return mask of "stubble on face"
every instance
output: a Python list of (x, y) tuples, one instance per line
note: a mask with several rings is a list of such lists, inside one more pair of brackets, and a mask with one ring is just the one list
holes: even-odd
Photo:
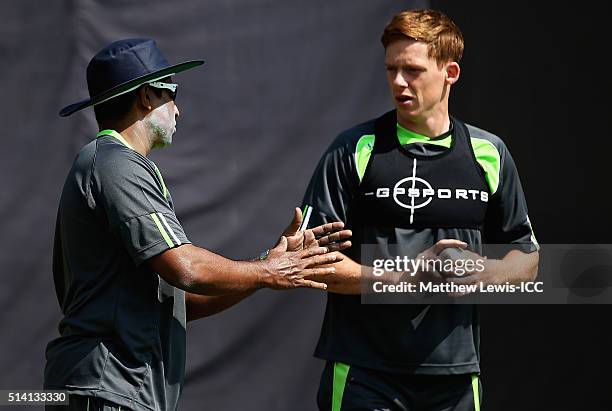
[(169, 102), (154, 109), (147, 118), (145, 122), (149, 133), (152, 139), (152, 148), (162, 148), (171, 145), (173, 136), (175, 129), (174, 116), (170, 115), (168, 106)]

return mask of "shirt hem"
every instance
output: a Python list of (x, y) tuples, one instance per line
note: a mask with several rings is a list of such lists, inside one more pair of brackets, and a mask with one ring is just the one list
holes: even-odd
[(145, 404), (127, 395), (114, 392), (103, 389), (71, 386), (55, 386), (49, 385), (44, 387), (46, 389), (54, 389), (63, 390), (72, 395), (76, 395), (89, 396), (106, 400), (114, 403), (120, 406), (128, 407), (132, 410), (137, 411), (159, 411), (159, 409)]
[(314, 357), (329, 361), (346, 363), (346, 364), (379, 371), (403, 374), (438, 375), (452, 375), (463, 374), (480, 373), (480, 369), (479, 362), (458, 363), (450, 364), (405, 363), (391, 363), (382, 361), (370, 360), (343, 355), (327, 353), (318, 350), (314, 352)]

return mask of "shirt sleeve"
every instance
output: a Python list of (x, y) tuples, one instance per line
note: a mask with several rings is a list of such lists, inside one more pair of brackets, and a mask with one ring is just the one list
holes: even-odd
[(500, 169), (498, 190), (490, 198), (484, 228), (485, 241), (489, 244), (499, 244), (508, 245), (526, 252), (531, 252), (539, 250), (539, 245), (535, 237), (528, 214), (527, 205), (517, 169), (514, 160), (505, 145), (500, 139), (496, 145), (500, 153)]
[(122, 244), (136, 265), (166, 250), (189, 242), (171, 204), (171, 200), (161, 176), (152, 162), (129, 149), (115, 147), (98, 153), (92, 178), (92, 198), (99, 213), (107, 220), (109, 228)]
[(350, 142), (347, 135), (340, 135), (323, 155), (314, 172), (304, 196), (304, 203), (314, 207), (308, 227), (313, 227), (330, 222), (342, 221), (350, 228), (349, 207), (358, 186), (358, 178)]

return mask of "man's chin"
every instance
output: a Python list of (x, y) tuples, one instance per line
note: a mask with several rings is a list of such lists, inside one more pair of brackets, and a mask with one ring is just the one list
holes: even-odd
[(172, 143), (172, 139), (168, 139), (170, 140), (158, 141), (154, 144), (153, 148), (164, 148), (170, 146)]
[(171, 145), (173, 141), (173, 137), (176, 131), (176, 128), (172, 128), (174, 129), (170, 130), (167, 136), (168, 137), (162, 138), (160, 140), (161, 147), (167, 147)]
[(418, 120), (422, 117), (421, 113), (416, 110), (408, 110), (404, 108), (397, 108), (397, 114), (400, 119), (403, 119), (412, 122), (418, 122)]
[(418, 109), (415, 107), (408, 107), (401, 105), (397, 105), (396, 103), (395, 107), (398, 113), (400, 113), (405, 116), (408, 117), (416, 117), (420, 114)]

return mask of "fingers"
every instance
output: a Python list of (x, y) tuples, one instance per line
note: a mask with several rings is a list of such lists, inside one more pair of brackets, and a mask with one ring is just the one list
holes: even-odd
[(307, 248), (311, 246), (316, 245), (316, 241), (315, 234), (311, 231), (313, 230), (307, 230), (303, 232), (304, 234), (303, 244), (304, 248)]
[(352, 231), (350, 230), (341, 230), (343, 231), (338, 231), (328, 235), (322, 237), (318, 240), (319, 246), (324, 246), (328, 244), (333, 242), (337, 242), (345, 240), (351, 237), (352, 235)]
[[(305, 247), (311, 247), (316, 241), (319, 246), (327, 246), (330, 251), (340, 251), (351, 247), (352, 243), (349, 241), (344, 241), (352, 236), (352, 230), (343, 230), (330, 233), (332, 234), (322, 236), (317, 240), (313, 239), (315, 234), (314, 230), (307, 230), (306, 233), (308, 240), (305, 240)], [(316, 228), (322, 228), (322, 230), (326, 229), (325, 227), (333, 229), (340, 229), (343, 225), (343, 223), (331, 223), (326, 225), (318, 227)]]
[(298, 279), (303, 279), (309, 277), (311, 277), (318, 278), (318, 277), (330, 275), (335, 273), (335, 267), (315, 267), (317, 268), (312, 268), (306, 269), (302, 271), (301, 272), (299, 276), (300, 278)]
[(459, 240), (451, 239), (443, 239), (439, 241), (432, 247), (434, 253), (437, 255), (444, 249), (447, 248), (457, 248), (464, 249), (467, 247), (467, 243), (464, 242)]
[(303, 259), (314, 256), (319, 255), (325, 254), (329, 252), (329, 248), (327, 247), (311, 247), (306, 249), (299, 252), (298, 256)]
[(333, 252), (328, 254), (317, 255), (304, 259), (303, 262), (305, 264), (304, 267), (308, 267), (322, 265), (335, 263), (343, 260), (342, 254), (337, 253)]
[(342, 222), (332, 222), (334, 223), (329, 223), (318, 226), (313, 228), (312, 230), (316, 237), (324, 236), (327, 232), (328, 233), (340, 230), (344, 227), (344, 223)]
[(298, 280), (294, 283), (297, 287), (310, 288), (322, 290), (326, 290), (327, 288), (327, 284), (323, 283), (316, 282), (311, 280)]
[(343, 241), (345, 242), (338, 243), (334, 243), (327, 246), (330, 251), (340, 251), (351, 247), (352, 245), (351, 241)]
[(288, 276), (291, 286), (296, 287), (314, 288), (316, 289), (327, 290), (327, 284), (312, 280), (305, 279), (304, 277), (316, 277), (318, 278), (335, 273), (335, 267), (321, 267), (319, 268), (315, 268), (302, 270), (299, 274), (295, 274)]

